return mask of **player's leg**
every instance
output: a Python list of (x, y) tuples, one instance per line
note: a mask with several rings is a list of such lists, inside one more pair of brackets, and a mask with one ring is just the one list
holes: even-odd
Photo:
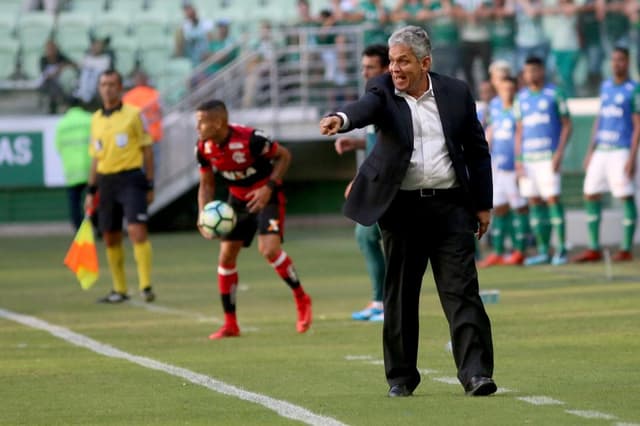
[[(556, 266), (568, 263), (566, 244), (566, 224), (564, 206), (561, 200), (561, 177), (560, 173), (554, 171), (551, 161), (545, 161), (540, 164), (541, 169), (538, 174), (540, 193), (545, 200), (548, 207), (551, 227), (555, 233), (557, 244), (553, 258), (551, 259), (551, 263)], [(549, 233), (549, 241), (550, 239), (550, 231)]]
[(383, 289), (385, 270), (384, 257), (381, 245), (381, 235), (377, 224), (366, 226), (356, 224), (355, 231), (355, 235), (359, 248), (365, 259), (365, 263), (372, 287), (372, 298), (370, 303), (365, 309), (353, 313), (352, 318), (356, 320), (368, 320), (374, 317), (378, 320), (382, 319), (381, 315), (383, 312)]
[(509, 217), (509, 205), (503, 202), (502, 204), (494, 205), (490, 234), (493, 248), (493, 252), (487, 256), (484, 260), (478, 263), (479, 267), (484, 268), (497, 265), (501, 265), (505, 262), (503, 260), (504, 250), (504, 241), (508, 225)]
[[(637, 219), (637, 210), (634, 195), (635, 190), (632, 179), (625, 173), (624, 168), (620, 166), (626, 163), (629, 157), (629, 150), (624, 149), (609, 151), (609, 156), (608, 179), (609, 185), (613, 196), (621, 200), (623, 207), (623, 235), (619, 251), (611, 258), (615, 261), (627, 261), (632, 260), (632, 248)], [(615, 163), (617, 167), (610, 166)]]
[(283, 281), (290, 287), (294, 295), (298, 313), (298, 319), (296, 325), (297, 331), (301, 333), (307, 331), (311, 324), (312, 320), (311, 298), (304, 291), (291, 259), (281, 246), (283, 237), (284, 211), (284, 197), (281, 191), (276, 191), (269, 203), (258, 215), (258, 227), (259, 231), (258, 242), (258, 248), (260, 253), (270, 264)]
[(589, 241), (587, 249), (573, 257), (571, 261), (578, 262), (590, 262), (602, 260), (602, 256), (599, 238), (599, 234), (601, 219), (601, 194), (609, 189), (606, 181), (607, 171), (606, 157), (607, 153), (596, 150), (592, 155), (587, 167), (583, 189), (587, 226)]
[(244, 244), (243, 240), (222, 240), (220, 246), (220, 252), (218, 262), (218, 284), (221, 301), (224, 313), (224, 324), (219, 330), (208, 337), (213, 340), (228, 337), (238, 336), (240, 332), (237, 321), (236, 312), (236, 296), (238, 281), (238, 273), (236, 267), (238, 255)]
[(124, 214), (127, 219), (127, 229), (129, 238), (133, 246), (134, 258), (136, 263), (139, 288), (142, 296), (146, 302), (152, 302), (156, 298), (151, 286), (152, 260), (152, 247), (148, 238), (147, 223), (147, 200), (146, 179), (141, 171), (135, 171), (124, 175), (122, 179), (122, 188), (119, 198), (124, 210)]
[(511, 231), (510, 235), (513, 251), (503, 262), (508, 265), (519, 265), (523, 264), (527, 237), (530, 233), (529, 218), (529, 211), (527, 205), (527, 200), (520, 195), (515, 172), (510, 172), (506, 184), (507, 197), (511, 213)]
[(493, 251), (481, 261), (477, 265), (482, 268), (503, 264), (504, 244), (504, 238), (507, 225), (507, 218), (508, 210), (507, 198), (505, 188), (505, 175), (502, 170), (494, 169), (493, 192), (493, 216), (489, 230)]
[(537, 249), (537, 255), (525, 259), (524, 264), (528, 266), (547, 263), (550, 261), (549, 254), (550, 229), (549, 222), (549, 217), (547, 207), (543, 202), (540, 196), (538, 177), (541, 168), (538, 162), (524, 162), (525, 171), (525, 176), (520, 178), (519, 183), (521, 196), (528, 200), (530, 215), (530, 224), (536, 239)]

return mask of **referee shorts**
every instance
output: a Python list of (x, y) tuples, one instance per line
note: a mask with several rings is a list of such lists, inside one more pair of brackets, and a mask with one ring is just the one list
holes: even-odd
[(235, 210), (237, 217), (237, 223), (233, 230), (227, 235), (221, 238), (224, 241), (243, 241), (243, 247), (250, 247), (257, 230), (261, 236), (272, 234), (279, 235), (282, 242), (284, 235), (284, 229), (285, 209), (286, 199), (281, 188), (277, 187), (273, 192), (271, 198), (268, 203), (262, 210), (257, 213), (250, 213), (247, 208), (247, 202), (239, 199), (229, 194), (228, 202)]
[(103, 232), (114, 232), (122, 230), (123, 218), (130, 224), (135, 223), (146, 223), (148, 218), (147, 211), (147, 194), (148, 190), (146, 177), (141, 169), (135, 169), (112, 174), (106, 174), (98, 175), (97, 183), (99, 195), (98, 208), (98, 227)]

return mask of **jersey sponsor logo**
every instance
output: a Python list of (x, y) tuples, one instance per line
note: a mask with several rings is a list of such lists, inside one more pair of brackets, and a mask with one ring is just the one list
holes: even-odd
[(614, 102), (617, 104), (621, 104), (624, 102), (625, 98), (625, 97), (622, 93), (617, 93), (614, 99)]
[(229, 149), (235, 150), (238, 149), (242, 149), (244, 148), (244, 144), (241, 142), (230, 142), (229, 145)]
[(128, 144), (128, 135), (126, 134), (117, 134), (116, 137), (116, 143), (118, 147), (123, 148)]
[(546, 138), (534, 138), (528, 139), (523, 141), (523, 148), (526, 150), (531, 150), (544, 149), (550, 147), (552, 142), (550, 138)]
[(551, 118), (548, 113), (543, 113), (535, 112), (531, 114), (524, 117), (522, 121), (524, 126), (533, 127), (539, 125), (543, 125), (550, 124)]
[(507, 140), (512, 139), (514, 135), (513, 130), (510, 126), (505, 128), (503, 125), (502, 128), (497, 128), (494, 134), (495, 139), (502, 140)]
[(600, 113), (601, 117), (606, 118), (620, 118), (624, 116), (624, 109), (615, 105), (608, 105), (606, 106), (601, 108), (601, 112)]
[(204, 150), (205, 154), (211, 154), (212, 152), (213, 146), (213, 142), (211, 141), (206, 141), (204, 144)]
[(232, 157), (233, 161), (239, 164), (241, 164), (247, 162), (246, 154), (245, 153), (240, 151), (237, 151), (233, 153), (231, 157)]
[(597, 133), (597, 140), (601, 142), (617, 142), (620, 136), (619, 132), (615, 131), (605, 130), (599, 130)]
[(221, 175), (226, 179), (232, 181), (245, 179), (257, 173), (257, 170), (253, 167), (249, 167), (245, 170), (229, 171), (220, 171)]
[(549, 106), (549, 102), (545, 99), (541, 99), (538, 103), (538, 107), (540, 110), (544, 110), (548, 109)]

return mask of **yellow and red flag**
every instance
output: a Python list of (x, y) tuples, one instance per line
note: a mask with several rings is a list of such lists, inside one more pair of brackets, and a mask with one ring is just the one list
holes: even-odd
[(88, 289), (97, 281), (99, 273), (97, 251), (95, 243), (92, 225), (88, 217), (85, 217), (81, 224), (69, 249), (64, 260), (64, 264), (75, 274), (81, 286), (84, 290)]

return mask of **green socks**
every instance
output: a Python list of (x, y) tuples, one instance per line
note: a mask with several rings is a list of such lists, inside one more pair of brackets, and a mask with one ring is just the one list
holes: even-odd
[(601, 202), (598, 200), (585, 200), (585, 207), (587, 215), (587, 224), (589, 239), (589, 248), (596, 251), (600, 250), (599, 237), (599, 230), (601, 219)]
[(566, 252), (565, 241), (566, 243), (565, 218), (564, 209), (562, 204), (559, 201), (558, 203), (549, 205), (549, 209), (551, 218), (551, 224), (556, 235), (558, 241), (557, 250), (557, 254), (563, 254)]
[(621, 245), (621, 250), (626, 251), (630, 251), (632, 247), (637, 218), (637, 211), (635, 201), (633, 197), (623, 200), (623, 210), (624, 214), (623, 219), (623, 237)]
[(535, 235), (537, 244), (537, 249), (539, 254), (548, 255), (549, 251), (550, 235), (551, 229), (549, 221), (549, 213), (546, 205), (542, 204), (536, 204), (530, 206), (530, 219), (531, 227)]
[(497, 214), (493, 218), (493, 222), (491, 226), (491, 236), (493, 247), (493, 251), (498, 255), (503, 255), (504, 251), (504, 241), (505, 233), (508, 223), (509, 214), (499, 216)]

